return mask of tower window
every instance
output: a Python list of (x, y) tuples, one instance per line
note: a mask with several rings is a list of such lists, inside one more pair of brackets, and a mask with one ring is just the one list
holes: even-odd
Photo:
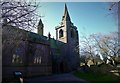
[(64, 30), (60, 29), (59, 34), (59, 38), (63, 37), (63, 31)]
[(71, 29), (71, 38), (74, 38), (75, 34), (73, 29)]

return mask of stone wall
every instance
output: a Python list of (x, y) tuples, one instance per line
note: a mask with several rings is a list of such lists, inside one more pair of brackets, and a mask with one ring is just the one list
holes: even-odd
[[(27, 77), (31, 76), (46, 75), (51, 74), (52, 72), (52, 65), (50, 53), (50, 45), (48, 41), (46, 40), (40, 39), (36, 41), (33, 40), (28, 38), (23, 38), (22, 35), (24, 36), (24, 34), (23, 34), (19, 37), (19, 33), (15, 32), (16, 33), (12, 33), (12, 32), (8, 34), (5, 34), (1, 37), (3, 37), (5, 42), (3, 43), (1, 44), (3, 44), (2, 51), (2, 77), (5, 78), (10, 78), (14, 77), (14, 73), (15, 71), (19, 71), (23, 73), (23, 76)], [(19, 38), (18, 39), (12, 39), (14, 38), (11, 35), (12, 34), (14, 37), (14, 35), (18, 35)], [(26, 34), (29, 32), (26, 31), (22, 31)], [(38, 37), (41, 35), (37, 35), (36, 33), (37, 37), (41, 38), (42, 37)], [(5, 31), (6, 30), (3, 30), (3, 34)], [(15, 31), (14, 29), (11, 31)], [(22, 38), (22, 39), (20, 38), (21, 36)], [(32, 35), (28, 36), (29, 37)], [(11, 36), (12, 37), (8, 37), (10, 36)]]

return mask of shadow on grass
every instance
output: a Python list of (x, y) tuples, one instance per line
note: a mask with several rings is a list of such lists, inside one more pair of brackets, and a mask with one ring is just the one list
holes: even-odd
[[(94, 68), (90, 68), (86, 69), (89, 71), (84, 71), (78, 70), (73, 72), (73, 75), (85, 80), (86, 80), (92, 83), (120, 83), (120, 76), (116, 76), (109, 72), (107, 71), (111, 68), (102, 67), (104, 66), (98, 67), (95, 66)], [(102, 72), (103, 71), (105, 72)]]

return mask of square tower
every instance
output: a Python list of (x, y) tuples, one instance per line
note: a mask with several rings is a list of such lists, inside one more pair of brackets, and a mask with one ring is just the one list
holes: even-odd
[(62, 18), (62, 20), (59, 26), (56, 27), (56, 39), (59, 41), (66, 43), (66, 50), (67, 48), (66, 54), (68, 62), (71, 68), (74, 69), (78, 67), (79, 65), (79, 52), (76, 50), (79, 50), (78, 46), (79, 48), (79, 44), (78, 31), (76, 26), (74, 26), (74, 25), (71, 21), (71, 19), (68, 12), (67, 5), (65, 4), (64, 14)]

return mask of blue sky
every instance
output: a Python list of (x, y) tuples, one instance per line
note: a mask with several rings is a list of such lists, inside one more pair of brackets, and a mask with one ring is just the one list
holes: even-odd
[[(88, 35), (92, 34), (93, 33), (107, 33), (115, 31), (119, 30), (118, 29), (117, 22), (110, 13), (109, 9), (108, 11), (109, 4), (106, 2), (68, 2), (66, 3), (68, 8), (68, 9), (71, 19), (71, 20), (77, 28), (79, 33), (79, 37), (80, 37), (85, 34)], [(44, 24), (44, 34), (46, 37), (49, 31), (51, 33), (51, 37), (57, 38), (56, 37), (55, 30), (55, 26), (59, 25), (59, 24), (61, 21), (63, 14), (64, 10), (64, 6), (65, 2), (41, 2), (40, 4), (41, 8), (40, 6), (37, 11), (39, 15), (45, 16), (41, 18)]]

